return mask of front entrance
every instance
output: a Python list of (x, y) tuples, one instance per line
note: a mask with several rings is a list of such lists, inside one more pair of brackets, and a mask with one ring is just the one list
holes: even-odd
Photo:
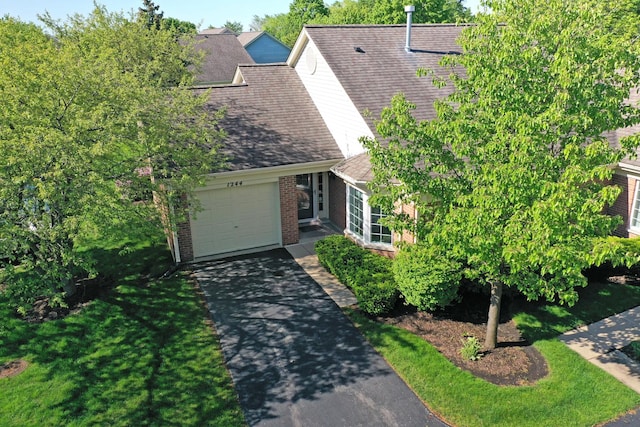
[(298, 205), (298, 220), (302, 223), (310, 222), (316, 219), (323, 218), (327, 216), (325, 211), (326, 189), (327, 176), (326, 172), (317, 173), (303, 174), (296, 176), (296, 186)]

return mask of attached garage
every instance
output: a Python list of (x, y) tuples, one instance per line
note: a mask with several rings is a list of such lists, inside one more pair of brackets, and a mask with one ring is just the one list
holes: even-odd
[(278, 182), (273, 182), (250, 185), (244, 185), (238, 181), (227, 183), (228, 187), (200, 191), (195, 194), (200, 201), (203, 210), (197, 213), (196, 218), (191, 218), (191, 232), (193, 247), (193, 254), (195, 258), (217, 255), (226, 253), (271, 246), (280, 246), (281, 240), (279, 198)]

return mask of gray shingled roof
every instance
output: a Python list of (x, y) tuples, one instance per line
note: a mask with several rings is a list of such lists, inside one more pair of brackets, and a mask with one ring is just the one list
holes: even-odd
[(238, 40), (235, 34), (231, 33), (229, 34), (200, 34), (196, 36), (196, 49), (205, 52), (205, 56), (202, 63), (201, 69), (196, 78), (196, 84), (213, 84), (230, 83), (233, 79), (236, 69), (239, 64), (253, 64), (254, 61)]
[(221, 27), (223, 28), (211, 28), (205, 29), (200, 31), (199, 34), (203, 35), (220, 34), (232, 34), (236, 35), (237, 34), (233, 31), (225, 27)]
[(344, 160), (332, 167), (331, 169), (336, 175), (353, 183), (366, 183), (372, 181), (374, 177), (370, 160), (368, 153), (363, 153)]
[(251, 43), (259, 37), (264, 34), (264, 31), (252, 31), (250, 32), (244, 32), (240, 33), (237, 37), (241, 44), (246, 47), (247, 45)]
[[(393, 96), (401, 92), (417, 106), (414, 115), (418, 120), (435, 119), (434, 101), (444, 97), (451, 93), (452, 87), (438, 88), (434, 87), (430, 77), (416, 77), (417, 68), (433, 69), (438, 76), (447, 77), (449, 72), (438, 65), (444, 55), (461, 53), (461, 49), (455, 41), (464, 27), (452, 24), (425, 24), (412, 26), (411, 52), (406, 52), (406, 25), (383, 25), (311, 26), (304, 27), (310, 37), (339, 80), (352, 101), (361, 113), (369, 112), (372, 114), (363, 115), (373, 133), (377, 135), (374, 122), (378, 119), (383, 108), (389, 106)], [(336, 173), (355, 182), (369, 182), (373, 177), (369, 160), (367, 155), (359, 155), (343, 161), (331, 169)]]
[[(328, 63), (360, 113), (367, 111), (373, 113), (365, 118), (375, 134), (374, 120), (380, 117), (381, 110), (390, 104), (391, 98), (399, 92), (404, 93), (409, 100), (417, 105), (415, 116), (419, 119), (430, 119), (436, 117), (432, 102), (449, 94), (452, 88), (437, 88), (433, 86), (429, 77), (418, 78), (415, 73), (419, 67), (436, 70), (438, 75), (446, 77), (449, 73), (437, 64), (445, 54), (461, 52), (460, 48), (455, 41), (464, 27), (451, 24), (422, 24), (412, 26), (411, 52), (405, 52), (406, 32), (406, 25), (359, 25), (337, 26), (306, 26), (306, 30), (321, 54)], [(358, 52), (355, 48), (359, 48), (364, 52)]]
[(216, 87), (212, 87), (208, 107), (214, 109), (227, 106), (227, 116), (220, 122), (220, 126), (227, 132), (228, 136), (224, 143), (224, 153), (231, 157), (229, 170), (243, 170), (330, 160), (335, 159), (337, 163), (343, 156), (294, 69), (284, 64), (268, 64), (264, 65), (245, 65), (239, 67), (246, 84)]

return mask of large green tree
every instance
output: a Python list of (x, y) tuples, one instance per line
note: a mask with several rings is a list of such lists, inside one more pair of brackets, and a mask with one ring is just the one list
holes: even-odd
[(591, 0), (498, 0), (485, 2), (494, 12), (477, 16), (477, 25), (464, 30), (459, 40), (463, 54), (444, 58), (443, 64), (451, 70), (450, 79), (433, 83), (453, 85), (453, 95), (436, 103), (437, 119), (418, 123), (410, 114), (414, 106), (399, 94), (383, 113), (377, 127), (383, 141), (366, 140), (375, 173), (374, 200), (390, 213), (399, 202), (416, 204), (421, 214), (417, 224), (396, 213), (389, 217), (391, 227), (412, 230), (425, 245), (441, 248), (431, 262), (440, 263), (445, 255), (450, 261), (445, 265), (460, 265), (462, 275), (490, 288), (490, 304), (485, 347), (495, 347), (503, 286), (516, 288), (532, 301), (541, 297), (572, 305), (579, 298), (576, 289), (588, 284), (581, 271), (592, 264), (616, 256), (615, 247), (601, 243), (620, 221), (603, 213), (616, 199), (621, 189), (608, 184), (614, 165), (638, 147), (637, 135), (622, 141), (621, 147), (613, 147), (604, 136), (606, 132), (640, 123), (640, 110), (627, 102), (630, 92), (639, 86), (640, 59), (637, 18), (631, 1)]
[[(89, 17), (77, 15), (60, 24), (47, 16), (41, 17), (49, 33), (35, 25), (23, 23), (9, 17), (0, 19), (0, 91), (3, 95), (0, 116), (0, 260), (10, 295), (21, 295), (24, 303), (41, 294), (60, 295), (60, 290), (71, 284), (76, 277), (95, 270), (93, 263), (75, 250), (84, 235), (111, 236), (124, 227), (127, 232), (148, 234), (151, 227), (160, 227), (159, 212), (150, 197), (151, 193), (166, 206), (181, 206), (178, 200), (204, 181), (204, 176), (221, 162), (216, 150), (220, 135), (214, 128), (216, 119), (204, 110), (204, 97), (196, 97), (188, 88), (192, 78), (185, 64), (197, 61), (192, 44), (185, 38), (178, 44), (176, 32), (148, 26), (133, 17), (110, 13), (98, 6)], [(168, 226), (184, 211), (168, 209), (164, 214)]]

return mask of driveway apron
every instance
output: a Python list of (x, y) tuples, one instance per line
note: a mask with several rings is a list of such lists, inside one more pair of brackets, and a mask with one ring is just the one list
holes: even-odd
[(301, 268), (284, 249), (265, 252), (194, 265), (194, 272), (203, 291), (219, 335), (225, 359), (231, 373), (248, 425), (255, 426), (446, 426), (432, 414), (380, 356), (364, 339), (347, 318), (320, 287)]

